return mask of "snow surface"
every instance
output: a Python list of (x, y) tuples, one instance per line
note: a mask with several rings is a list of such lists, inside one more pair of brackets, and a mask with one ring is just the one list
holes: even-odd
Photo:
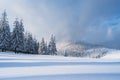
[(107, 54), (107, 55), (103, 57), (101, 58), (112, 59), (120, 59), (120, 50), (110, 50)]
[[(0, 52), (0, 80), (119, 80), (120, 76), (120, 58), (116, 57), (114, 59), (109, 55), (113, 55), (114, 56), (119, 53), (119, 51), (111, 51), (106, 57), (99, 59), (80, 58), (71, 57), (55, 56), (36, 55), (20, 54), (15, 54), (11, 52), (9, 52), (3, 53), (5, 52)], [(114, 52), (118, 52), (118, 53), (114, 54)]]

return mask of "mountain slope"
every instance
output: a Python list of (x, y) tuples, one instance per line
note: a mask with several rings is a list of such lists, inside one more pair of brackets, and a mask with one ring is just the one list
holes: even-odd
[(105, 55), (109, 49), (99, 45), (95, 45), (83, 42), (79, 41), (81, 42), (74, 42), (76, 43), (70, 42), (59, 42), (57, 45), (58, 51), (58, 55), (70, 56), (77, 57), (88, 57), (97, 58), (101, 57)]

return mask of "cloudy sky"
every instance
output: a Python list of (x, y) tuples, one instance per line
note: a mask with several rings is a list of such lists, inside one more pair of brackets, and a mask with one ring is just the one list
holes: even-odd
[(0, 0), (0, 14), (6, 9), (8, 17), (9, 22), (11, 26), (12, 29), (13, 27), (13, 22), (15, 19), (16, 18), (23, 19), (26, 31), (29, 31), (35, 35), (39, 40), (43, 37), (48, 41), (50, 34), (52, 34), (56, 35), (57, 40), (65, 40), (80, 41), (80, 40), (93, 43), (100, 43), (112, 41), (112, 43), (116, 43), (118, 44), (116, 40), (120, 40), (120, 38), (118, 38), (120, 34), (120, 0)]

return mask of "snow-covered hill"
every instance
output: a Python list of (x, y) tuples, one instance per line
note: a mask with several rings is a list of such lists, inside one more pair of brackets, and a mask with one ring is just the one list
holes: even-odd
[(77, 43), (69, 42), (59, 42), (57, 43), (58, 55), (70, 56), (77, 57), (88, 57), (95, 58), (99, 58), (105, 55), (110, 49), (104, 47), (99, 45), (95, 45), (83, 42), (75, 42)]
[(120, 59), (120, 50), (117, 50), (113, 49), (115, 50), (109, 50), (109, 51), (106, 55), (101, 58), (105, 59), (103, 58), (108, 59)]

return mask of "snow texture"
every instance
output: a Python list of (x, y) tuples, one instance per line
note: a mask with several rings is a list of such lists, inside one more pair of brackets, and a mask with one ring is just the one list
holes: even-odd
[(120, 51), (111, 51), (104, 57), (99, 59), (85, 58), (68, 57), (58, 56), (37, 55), (21, 54), (15, 54), (11, 52), (0, 52), (0, 80), (118, 80), (120, 77), (120, 57), (115, 57), (114, 59), (110, 56), (116, 56), (114, 55), (120, 54)]

